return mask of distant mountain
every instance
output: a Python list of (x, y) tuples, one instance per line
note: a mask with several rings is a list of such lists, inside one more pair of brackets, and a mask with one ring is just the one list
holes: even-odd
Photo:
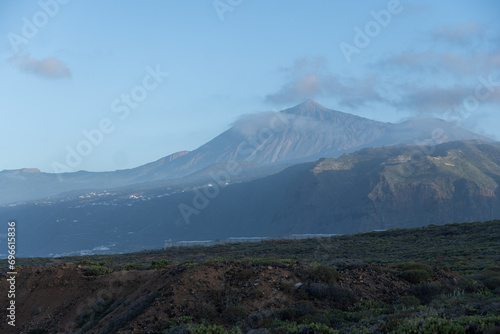
[(235, 123), (231, 128), (195, 150), (178, 152), (148, 164), (132, 169), (98, 173), (87, 172), (83, 171), (58, 175), (47, 173), (36, 173), (25, 171), (0, 171), (0, 204), (39, 199), (65, 192), (73, 192), (79, 190), (109, 189), (143, 183), (160, 182), (182, 178), (206, 169), (211, 166), (232, 163), (251, 171), (250, 175), (263, 176), (280, 169), (269, 168), (270, 165), (279, 165), (283, 168), (292, 163), (311, 161), (324, 157), (336, 157), (365, 147), (423, 143), (434, 144), (455, 140), (476, 139), (487, 140), (489, 139), (457, 127), (453, 124), (439, 119), (412, 120), (396, 124), (380, 122), (338, 111), (327, 109), (313, 100), (309, 100), (294, 107), (278, 112), (269, 112), (246, 117)]
[(455, 141), (437, 145), (421, 146), (409, 146), (405, 145), (363, 149), (341, 157), (296, 164), (280, 172), (248, 182), (227, 184), (213, 180), (203, 186), (174, 188), (124, 189), (123, 193), (89, 195), (63, 202), (57, 201), (0, 208), (0, 220), (19, 219), (19, 248), (23, 255), (44, 255), (83, 250), (98, 250), (105, 246), (109, 252), (127, 252), (161, 247), (163, 240), (202, 240), (244, 236), (272, 236), (299, 233), (354, 233), (379, 229), (397, 228), (468, 221), (482, 221), (500, 218), (500, 144), (480, 141)]
[(309, 100), (294, 107), (275, 113), (263, 113), (244, 118), (236, 123), (233, 127), (197, 149), (167, 163), (164, 158), (153, 163), (130, 170), (131, 174), (148, 175), (152, 172), (159, 177), (180, 177), (214, 164), (232, 161), (248, 161), (258, 164), (268, 164), (313, 161), (322, 157), (336, 157), (344, 153), (352, 152), (364, 147), (404, 144), (414, 144), (422, 142), (435, 144), (449, 141), (474, 139), (489, 140), (485, 137), (460, 128), (451, 123), (435, 118), (406, 121), (398, 124), (380, 122), (338, 111), (328, 109), (313, 100)]

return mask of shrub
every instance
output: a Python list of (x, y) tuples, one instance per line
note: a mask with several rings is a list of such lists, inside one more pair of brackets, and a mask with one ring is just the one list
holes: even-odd
[(423, 263), (411, 262), (405, 262), (398, 265), (398, 268), (402, 269), (403, 271), (412, 270), (424, 270), (428, 272), (430, 276), (433, 272), (432, 268), (428, 265)]
[(467, 278), (462, 278), (457, 281), (457, 287), (468, 293), (474, 293), (479, 291), (479, 286), (477, 282), (471, 279)]
[(346, 288), (341, 287), (337, 285), (329, 285), (325, 283), (311, 283), (305, 287), (305, 289), (309, 295), (315, 298), (329, 300), (331, 305), (339, 308), (344, 309), (354, 305), (357, 301), (357, 297), (353, 293), (352, 291)]
[(123, 270), (135, 270), (140, 269), (140, 265), (135, 263), (125, 263), (123, 266)]
[(422, 284), (415, 286), (410, 290), (410, 294), (418, 298), (422, 304), (426, 305), (427, 304), (431, 302), (434, 297), (442, 292), (442, 288), (438, 285), (434, 284)]
[(168, 260), (166, 259), (162, 259), (158, 260), (152, 260), (151, 263), (151, 269), (160, 269), (168, 265)]
[(493, 290), (500, 287), (500, 267), (491, 267), (483, 270), (477, 273), (473, 276), (475, 280), (481, 281), (488, 289)]
[(194, 326), (190, 326), (187, 330), (188, 333), (195, 334), (241, 334), (241, 330), (237, 327), (233, 327), (233, 328), (229, 330), (225, 330), (223, 326), (217, 325), (213, 325), (199, 324), (201, 325)]
[(208, 321), (212, 321), (217, 318), (219, 314), (216, 309), (214, 305), (213, 305), (200, 304), (195, 307), (194, 314), (197, 319), (203, 319)]
[(244, 260), (249, 261), (249, 263), (253, 266), (271, 266), (283, 268), (290, 264), (294, 264), (294, 261), (289, 259), (269, 258), (248, 258)]
[(227, 322), (231, 324), (235, 324), (239, 321), (244, 319), (248, 316), (248, 312), (247, 311), (244, 307), (240, 306), (230, 305), (222, 312), (222, 318)]
[(253, 275), (253, 271), (249, 269), (242, 269), (241, 271), (236, 274), (235, 278), (236, 280), (241, 282), (242, 281), (246, 281), (250, 279)]
[(336, 269), (329, 266), (324, 265), (320, 265), (312, 268), (309, 272), (309, 279), (310, 281), (319, 283), (320, 282), (328, 284), (333, 284), (337, 282), (339, 278), (339, 274), (337, 270)]
[(311, 314), (316, 313), (313, 304), (309, 301), (301, 301), (295, 305), (296, 306), (276, 311), (277, 318), (283, 321), (291, 321), (296, 320), (301, 317)]
[(280, 284), (280, 288), (284, 293), (288, 294), (292, 294), (295, 290), (296, 288), (294, 284), (293, 283), (281, 282)]
[(420, 304), (420, 299), (419, 299), (415, 296), (412, 295), (408, 296), (404, 296), (400, 298), (399, 304), (402, 306), (406, 308), (410, 308), (419, 306)]
[(298, 324), (295, 322), (279, 322), (275, 327), (272, 332), (275, 333), (301, 333), (334, 334), (339, 332), (331, 328), (324, 324), (311, 323), (309, 324)]
[(424, 281), (430, 278), (428, 271), (421, 269), (411, 269), (407, 270), (404, 270), (400, 275), (401, 277), (411, 283), (416, 284)]
[(169, 327), (176, 327), (193, 322), (193, 318), (188, 316), (181, 316), (169, 321)]
[(106, 274), (112, 272), (112, 270), (111, 269), (104, 266), (91, 264), (93, 265), (87, 265), (82, 268), (84, 275), (91, 276), (97, 276)]
[(403, 319), (399, 325), (392, 333), (401, 333), (416, 334), (420, 333), (429, 334), (452, 334), (465, 333), (464, 328), (459, 324), (448, 319), (442, 318), (436, 315), (425, 316), (427, 317), (420, 316), (413, 318), (409, 318)]

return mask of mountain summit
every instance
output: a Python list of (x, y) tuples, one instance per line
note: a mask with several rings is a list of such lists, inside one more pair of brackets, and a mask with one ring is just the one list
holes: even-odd
[(350, 119), (351, 120), (358, 119), (356, 120), (367, 119), (358, 116), (334, 110), (329, 109), (320, 104), (312, 99), (310, 99), (296, 106), (280, 111), (283, 113), (291, 115), (295, 115), (312, 118), (317, 120), (326, 121), (337, 121)]

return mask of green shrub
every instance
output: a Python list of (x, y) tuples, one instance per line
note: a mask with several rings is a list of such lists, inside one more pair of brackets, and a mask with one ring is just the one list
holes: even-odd
[(428, 265), (423, 263), (413, 262), (406, 262), (398, 264), (398, 268), (399, 268), (404, 271), (411, 270), (423, 270), (427, 271), (431, 276), (433, 273), (433, 272), (432, 268)]
[(136, 270), (140, 269), (141, 266), (139, 264), (135, 263), (125, 263), (122, 268), (122, 270), (126, 270), (127, 271), (132, 270)]
[(282, 268), (294, 263), (294, 261), (289, 259), (269, 258), (246, 258), (245, 261), (249, 261), (249, 263), (253, 266), (269, 266), (280, 267)]
[(415, 286), (410, 290), (410, 294), (418, 298), (422, 304), (426, 305), (430, 303), (433, 299), (434, 297), (438, 295), (442, 292), (442, 288), (438, 285), (434, 284), (421, 284), (416, 286)]
[(432, 315), (426, 317), (420, 316), (413, 318), (407, 318), (402, 320), (397, 328), (392, 333), (421, 334), (461, 334), (465, 332), (464, 328), (459, 324), (448, 319), (442, 318), (436, 315)]
[(477, 282), (471, 279), (467, 278), (462, 278), (457, 281), (457, 287), (465, 292), (470, 293), (474, 293), (478, 292), (479, 288), (479, 286)]
[(169, 321), (169, 327), (177, 327), (186, 324), (188, 324), (193, 322), (193, 318), (189, 316), (181, 316)]
[(104, 266), (91, 264), (92, 265), (87, 265), (82, 268), (84, 275), (91, 276), (97, 276), (107, 274), (113, 271), (111, 269)]
[(168, 265), (168, 260), (166, 259), (162, 259), (158, 260), (152, 260), (151, 263), (151, 269), (160, 269)]
[(86, 260), (82, 260), (78, 262), (78, 264), (83, 265), (93, 265), (102, 266), (106, 266), (110, 265), (110, 262), (108, 261), (98, 261)]
[(335, 334), (340, 332), (331, 328), (324, 324), (313, 323), (307, 324), (298, 324), (295, 322), (279, 322), (273, 327), (272, 333), (287, 333), (285, 334), (294, 333), (303, 333), (326, 334)]
[(420, 304), (420, 299), (415, 296), (411, 295), (409, 296), (405, 296), (401, 297), (399, 303), (402, 307), (406, 308), (410, 308), (419, 306)]
[(241, 334), (241, 330), (237, 327), (233, 327), (233, 328), (229, 330), (225, 330), (222, 326), (218, 325), (214, 325), (200, 324), (201, 325), (191, 326), (187, 329), (188, 334), (189, 333), (194, 334)]
[(401, 277), (411, 283), (416, 284), (424, 281), (430, 278), (430, 275), (428, 271), (421, 269), (410, 269), (408, 270), (404, 270), (400, 275)]
[(222, 312), (222, 318), (227, 322), (231, 324), (235, 324), (241, 320), (245, 319), (248, 315), (248, 314), (247, 310), (243, 307), (242, 306), (230, 305)]
[(357, 302), (357, 298), (352, 291), (346, 288), (341, 287), (337, 285), (329, 285), (325, 283), (312, 283), (305, 286), (305, 291), (312, 297), (324, 300), (328, 300), (332, 306), (337, 307), (342, 309), (346, 309), (353, 305)]
[(339, 278), (339, 274), (337, 270), (334, 268), (329, 266), (323, 265), (319, 265), (311, 268), (309, 272), (309, 280), (313, 282), (320, 283), (333, 284), (337, 282)]
[(493, 290), (500, 287), (500, 267), (489, 267), (473, 275), (473, 278), (483, 283), (488, 289)]
[(196, 318), (198, 319), (202, 319), (208, 321), (212, 321), (219, 317), (219, 313), (218, 313), (216, 308), (214, 305), (198, 304), (195, 308), (193, 313)]

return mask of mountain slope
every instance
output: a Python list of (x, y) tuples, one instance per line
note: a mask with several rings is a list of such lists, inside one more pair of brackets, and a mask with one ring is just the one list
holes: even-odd
[[(213, 164), (231, 161), (249, 161), (260, 164), (267, 164), (312, 161), (322, 157), (336, 157), (344, 153), (351, 152), (364, 147), (403, 144), (413, 144), (423, 142), (434, 144), (449, 141), (474, 139), (489, 140), (487, 138), (457, 127), (453, 124), (439, 119), (412, 120), (397, 124), (380, 122), (338, 111), (328, 109), (313, 100), (308, 101), (277, 113), (263, 113), (242, 119), (231, 128), (199, 148), (182, 156), (171, 163), (158, 166), (155, 170), (159, 175), (179, 177)], [(142, 166), (135, 170), (143, 170)]]
[(341, 157), (297, 164), (275, 174), (244, 183), (225, 184), (224, 180), (214, 179), (204, 186), (192, 188), (186, 187), (170, 193), (164, 188), (136, 191), (130, 188), (125, 196), (110, 194), (61, 202), (32, 204), (0, 208), (0, 221), (15, 218), (24, 223), (19, 226), (20, 242), (19, 249), (26, 255), (43, 255), (93, 249), (103, 245), (108, 247), (110, 252), (125, 252), (161, 247), (163, 240), (202, 240), (244, 236), (272, 236), (299, 233), (353, 233), (378, 229), (396, 228), (469, 221), (500, 219), (500, 144), (477, 141), (456, 141), (433, 146), (396, 146), (364, 149)]

